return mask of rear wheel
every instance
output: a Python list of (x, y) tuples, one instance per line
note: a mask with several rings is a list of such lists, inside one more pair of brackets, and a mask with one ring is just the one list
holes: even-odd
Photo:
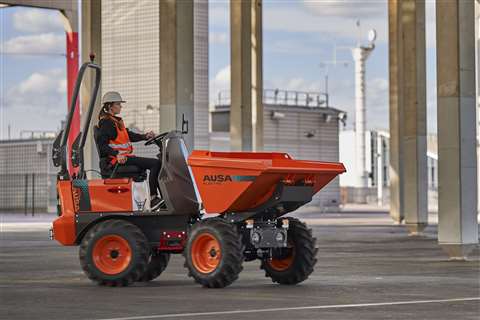
[(317, 249), (315, 246), (316, 240), (312, 235), (311, 231), (305, 224), (294, 218), (289, 218), (288, 241), (288, 248), (274, 249), (272, 258), (265, 258), (261, 263), (261, 269), (265, 269), (265, 275), (271, 278), (273, 282), (290, 285), (296, 284), (306, 280), (313, 271), (317, 261), (316, 257)]
[(85, 273), (91, 280), (96, 282), (101, 285), (114, 286), (126, 286), (137, 280), (144, 274), (147, 269), (148, 255), (148, 242), (144, 235), (138, 227), (128, 222), (121, 220), (109, 220), (100, 223), (87, 232), (81, 243), (79, 252), (80, 264)]
[(229, 223), (219, 218), (211, 218), (198, 222), (192, 227), (184, 254), (186, 260), (185, 265), (189, 271), (189, 276), (193, 277), (195, 281), (205, 287), (214, 288), (222, 288), (227, 286), (234, 282), (243, 268), (242, 265), (244, 259), (242, 239), (235, 225)]
[(161, 252), (153, 252), (150, 256), (148, 264), (147, 269), (143, 275), (142, 275), (138, 281), (147, 282), (153, 280), (159, 276), (166, 268), (170, 259), (170, 254)]

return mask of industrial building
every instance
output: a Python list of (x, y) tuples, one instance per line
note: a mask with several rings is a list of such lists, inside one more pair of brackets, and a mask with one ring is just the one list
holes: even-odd
[(32, 138), (34, 139), (11, 140), (6, 140), (0, 141), (0, 212), (24, 212), (29, 214), (37, 212), (55, 211), (56, 201), (56, 177), (58, 169), (54, 167), (51, 159), (53, 142), (53, 138)]
[[(377, 204), (380, 206), (385, 206), (389, 204), (389, 187), (390, 183), (389, 174), (389, 151), (390, 144), (388, 132), (379, 130), (367, 130), (365, 133), (365, 166), (364, 171), (367, 172), (367, 186), (365, 187), (358, 185), (359, 177), (360, 173), (357, 170), (356, 162), (355, 134), (355, 130), (341, 130), (339, 137), (339, 154), (340, 162), (344, 163), (346, 167), (350, 169), (344, 174), (339, 177), (343, 203), (364, 203)], [(436, 135), (427, 135), (427, 165), (428, 187), (428, 207), (429, 211), (437, 211), (438, 207), (438, 163), (437, 140)]]

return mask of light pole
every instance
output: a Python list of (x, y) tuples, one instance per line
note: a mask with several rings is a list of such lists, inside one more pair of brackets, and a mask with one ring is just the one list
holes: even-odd
[[(320, 62), (320, 68), (325, 68), (324, 82), (325, 98), (326, 107), (329, 107), (329, 94), (328, 90), (329, 72), (329, 65), (333, 65), (335, 68), (337, 65), (337, 63), (342, 63), (344, 67), (348, 66), (349, 62), (350, 61), (344, 60), (337, 60), (337, 47), (335, 43), (335, 46), (333, 50), (333, 60), (328, 60)], [(345, 49), (347, 48), (340, 47), (340, 49)]]

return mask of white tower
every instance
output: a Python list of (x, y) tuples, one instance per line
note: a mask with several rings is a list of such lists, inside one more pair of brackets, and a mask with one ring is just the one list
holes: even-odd
[(365, 63), (370, 54), (375, 48), (374, 42), (376, 38), (376, 31), (372, 29), (369, 33), (369, 44), (365, 46), (358, 45), (357, 47), (352, 49), (352, 53), (355, 64), (355, 135), (356, 173), (358, 178), (357, 187), (363, 188), (368, 187), (368, 179), (366, 167), (366, 153), (365, 142), (366, 118), (365, 93), (366, 89), (365, 80)]

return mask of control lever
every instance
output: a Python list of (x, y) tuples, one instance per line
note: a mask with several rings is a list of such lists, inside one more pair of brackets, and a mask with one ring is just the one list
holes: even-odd
[(113, 179), (117, 171), (119, 166), (119, 163), (118, 160), (111, 174), (110, 179)]

